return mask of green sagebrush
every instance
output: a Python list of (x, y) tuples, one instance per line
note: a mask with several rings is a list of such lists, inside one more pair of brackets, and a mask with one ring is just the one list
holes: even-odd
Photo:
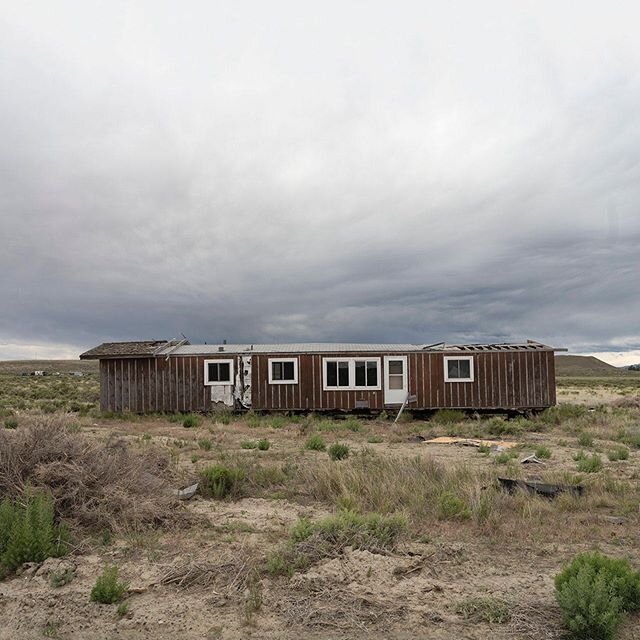
[(106, 566), (102, 574), (97, 579), (95, 585), (92, 590), (90, 596), (91, 601), (103, 604), (112, 604), (122, 599), (128, 589), (128, 583), (118, 581), (118, 568), (115, 566)]
[(246, 476), (244, 469), (233, 467), (229, 467), (223, 464), (217, 464), (204, 468), (200, 473), (200, 491), (203, 496), (221, 499), (231, 495), (238, 495), (240, 487)]
[(322, 451), (326, 450), (326, 444), (323, 438), (318, 434), (311, 434), (305, 443), (305, 448), (309, 450)]
[(627, 612), (640, 609), (640, 573), (633, 570), (626, 559), (616, 559), (595, 552), (579, 554), (555, 577), (556, 598), (561, 608), (566, 625), (573, 637), (582, 640), (611, 640)]
[(329, 455), (332, 460), (340, 460), (344, 459), (348, 457), (350, 452), (348, 445), (341, 443), (336, 442), (330, 446), (328, 451)]
[(66, 527), (55, 522), (53, 499), (48, 496), (37, 493), (37, 495), (25, 495), (21, 501), (5, 499), (0, 502), (0, 578), (10, 573), (26, 562), (41, 562), (50, 557), (57, 557), (65, 554), (68, 549), (68, 533)]

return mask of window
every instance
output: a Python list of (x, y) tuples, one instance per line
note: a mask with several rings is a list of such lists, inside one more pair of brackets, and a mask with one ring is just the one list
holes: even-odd
[(376, 361), (355, 361), (355, 386), (360, 387), (374, 387), (378, 386), (378, 366)]
[(474, 382), (473, 356), (465, 356), (463, 357), (444, 357), (445, 373), (445, 382)]
[(217, 360), (205, 360), (204, 367), (204, 385), (226, 385), (233, 384), (234, 374), (233, 360), (229, 359), (221, 359)]
[(404, 387), (404, 372), (405, 360), (388, 360), (388, 386), (390, 390), (402, 390)]
[(298, 362), (297, 358), (284, 358), (282, 359), (269, 359), (269, 384), (298, 384)]
[(349, 375), (349, 360), (332, 360), (330, 361), (325, 361), (326, 370), (325, 371), (325, 386), (333, 388), (349, 388), (350, 384)]
[(380, 358), (324, 358), (324, 390), (380, 390)]

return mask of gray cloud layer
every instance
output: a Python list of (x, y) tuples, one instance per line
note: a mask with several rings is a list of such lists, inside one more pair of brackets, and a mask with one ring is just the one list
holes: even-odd
[(103, 340), (171, 336), (183, 331), (193, 340), (269, 341), (280, 340), (429, 341), (537, 338), (583, 351), (640, 349), (640, 273), (637, 250), (640, 239), (640, 46), (634, 31), (640, 17), (635, 3), (582, 4), (577, 16), (567, 2), (551, 5), (499, 3), (370, 3), (325, 3), (315, 10), (298, 3), (75, 3), (6, 3), (0, 14), (0, 226), (3, 239), (0, 255), (0, 343), (90, 346)]

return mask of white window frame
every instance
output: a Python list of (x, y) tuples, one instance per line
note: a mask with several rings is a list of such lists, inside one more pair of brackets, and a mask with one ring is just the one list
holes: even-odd
[[(323, 357), (323, 391), (380, 391), (382, 388), (381, 374), (382, 370), (380, 357)], [(377, 386), (355, 386), (355, 362), (376, 362), (377, 372)], [(327, 386), (327, 362), (348, 362), (349, 386)]]
[[(473, 356), (459, 356), (444, 356), (444, 376), (445, 382), (474, 382), (474, 360)], [(448, 362), (452, 360), (466, 360), (470, 362), (470, 377), (466, 378), (450, 378), (448, 372)]]
[[(204, 361), (204, 382), (205, 386), (226, 386), (233, 385), (235, 380), (234, 359), (209, 359)], [(225, 363), (229, 364), (230, 370), (230, 381), (210, 381), (208, 378), (208, 365), (214, 363), (221, 364)]]
[[(269, 384), (298, 384), (298, 358), (268, 358), (268, 380)], [(272, 376), (273, 376), (273, 371), (272, 364), (275, 363), (294, 363), (294, 378), (291, 380), (274, 380)]]

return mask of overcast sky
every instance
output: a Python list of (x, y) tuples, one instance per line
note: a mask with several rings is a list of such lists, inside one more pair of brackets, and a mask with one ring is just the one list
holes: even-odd
[(640, 362), (640, 7), (637, 2), (288, 2), (270, 1), (29, 2), (0, 1), (0, 358), (70, 356), (103, 341), (171, 337), (183, 332), (194, 342), (353, 341), (417, 342), (537, 339), (579, 353), (607, 352), (614, 363)]

